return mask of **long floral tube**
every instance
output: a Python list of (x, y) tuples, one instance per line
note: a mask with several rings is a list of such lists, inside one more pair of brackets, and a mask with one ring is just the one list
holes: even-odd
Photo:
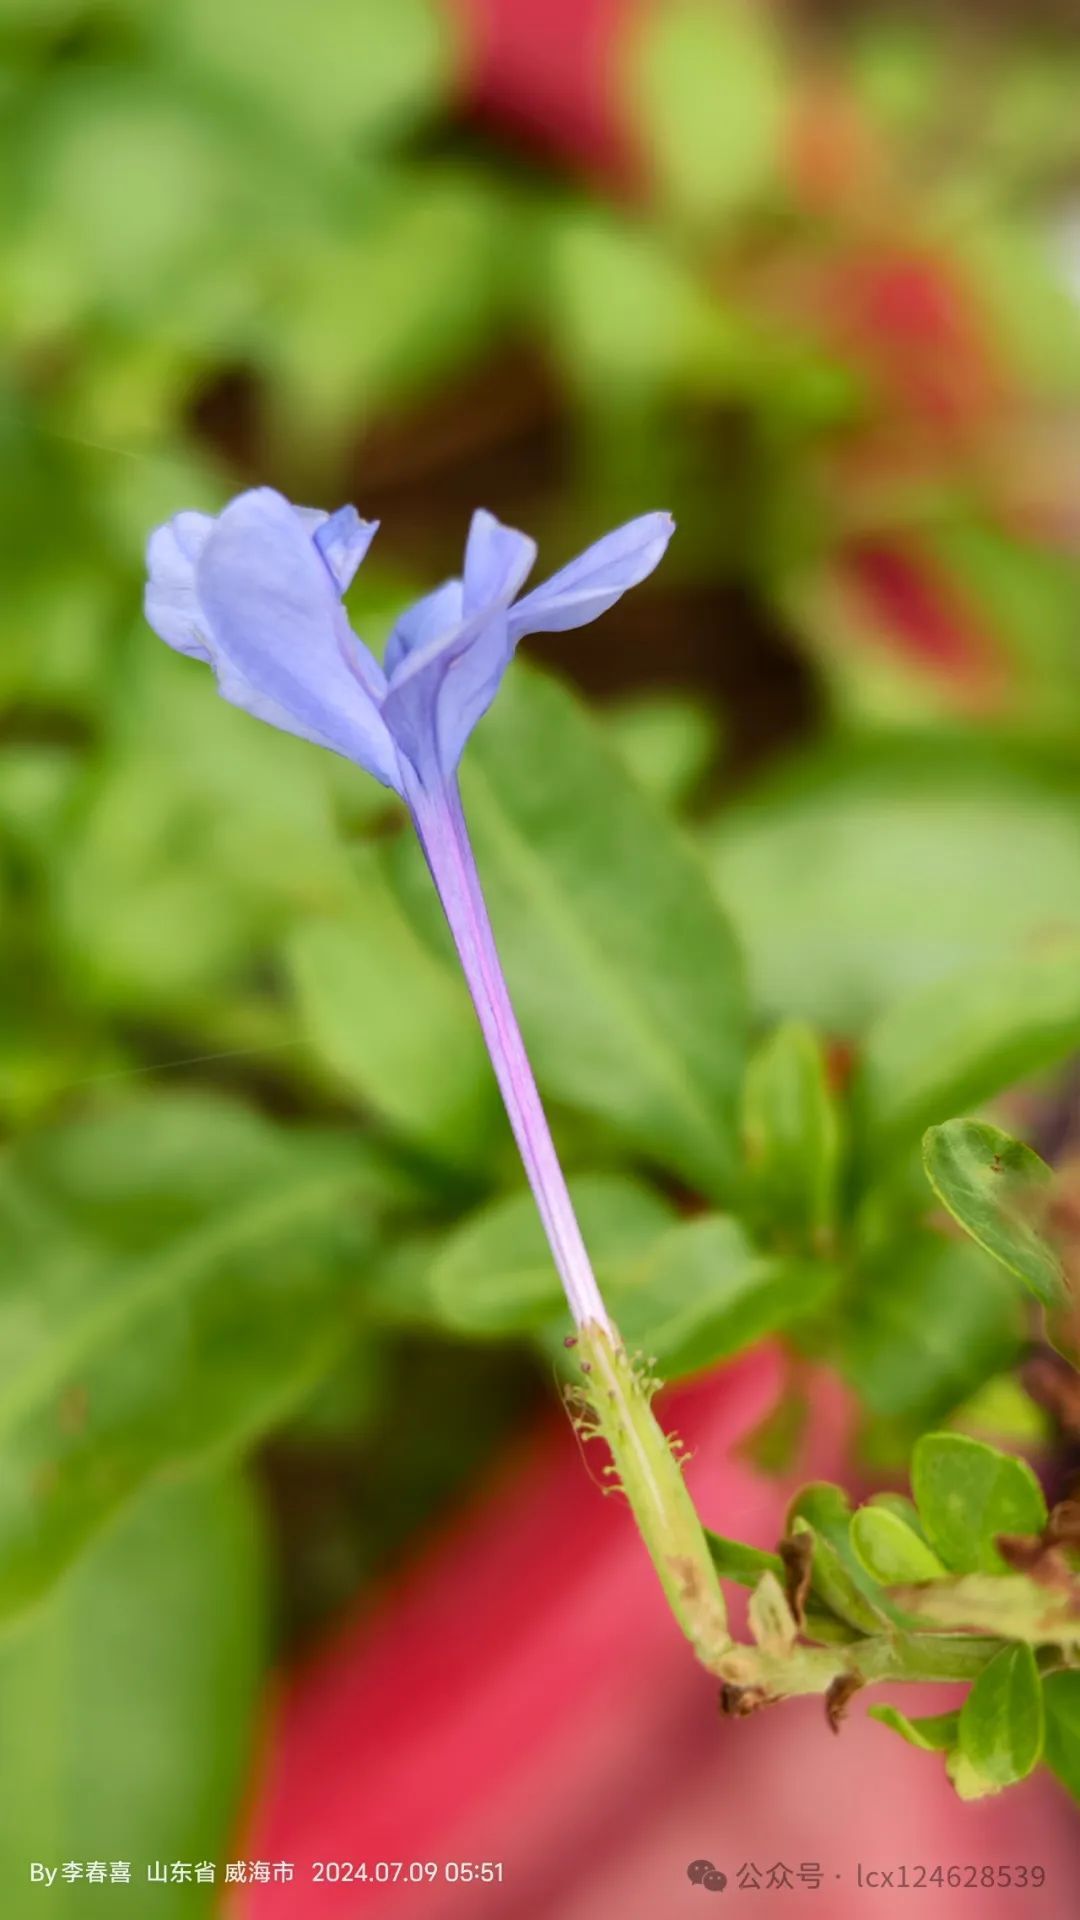
[(579, 1327), (594, 1324), (611, 1334), (613, 1330), (595, 1278), (544, 1111), (504, 977), (456, 783), (433, 795), (406, 790), (416, 829), (457, 950), (512, 1129), (573, 1318)]

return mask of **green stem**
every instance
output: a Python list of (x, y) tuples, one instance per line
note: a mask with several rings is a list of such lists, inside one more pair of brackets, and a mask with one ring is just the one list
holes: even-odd
[(769, 1700), (827, 1692), (834, 1682), (850, 1678), (863, 1686), (895, 1681), (916, 1682), (972, 1681), (1005, 1643), (996, 1639), (926, 1634), (884, 1634), (864, 1638), (843, 1647), (816, 1648), (797, 1645), (786, 1652), (772, 1652), (752, 1646), (735, 1645), (718, 1666), (722, 1678), (732, 1686), (757, 1692)]

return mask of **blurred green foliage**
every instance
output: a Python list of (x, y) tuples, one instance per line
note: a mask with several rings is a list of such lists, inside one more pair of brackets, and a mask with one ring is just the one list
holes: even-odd
[[(558, 500), (539, 504), (559, 539), (654, 503), (681, 522), (665, 620), (732, 583), (822, 667), (821, 690), (847, 721), (730, 791), (717, 747), (724, 721), (700, 695), (668, 687), (593, 714), (548, 676), (517, 669), (469, 753), (465, 797), (512, 989), (614, 1313), (670, 1377), (706, 1367), (770, 1331), (842, 1368), (861, 1396), (868, 1454), (895, 1467), (920, 1435), (1012, 1369), (1034, 1327), (1014, 1275), (1032, 1273), (1031, 1221), (986, 1194), (986, 1163), (930, 1167), (937, 1191), (973, 1240), (946, 1231), (918, 1162), (919, 1135), (971, 1104), (1010, 1118), (1010, 1088), (1038, 1074), (1047, 1106), (1078, 1035), (1077, 555), (1061, 537), (1060, 441), (1080, 392), (1080, 323), (1051, 250), (1048, 214), (1076, 141), (1053, 54), (985, 59), (957, 99), (948, 49), (901, 26), (858, 37), (833, 75), (872, 137), (869, 198), (816, 198), (790, 157), (804, 77), (751, 14), (672, 6), (635, 69), (653, 183), (642, 207), (617, 209), (486, 159), (452, 126), (452, 46), (431, 0), (382, 0), (255, 1), (3, 0), (0, 489), (5, 558), (0, 632), (0, 1352), (0, 1722), (12, 1844), (188, 1854), (220, 1837), (245, 1747), (267, 1578), (236, 1468), (267, 1437), (299, 1463), (394, 1432), (400, 1505), (420, 1523), (514, 1418), (503, 1340), (548, 1363), (564, 1332), (558, 1292), (418, 854), (390, 803), (360, 772), (253, 724), (148, 635), (136, 610), (146, 530), (180, 506), (212, 507), (251, 478), (333, 504), (362, 449), (466, 379), (483, 381), (495, 353), (524, 347), (553, 389), (566, 461)], [(959, 263), (995, 372), (962, 434), (943, 428), (919, 384), (928, 358), (962, 389), (968, 349), (954, 331), (880, 350), (895, 313), (854, 314), (866, 258)], [(915, 550), (990, 637), (992, 701), (968, 701), (965, 676), (908, 651), (851, 584), (867, 540)], [(378, 1501), (305, 1559), (315, 1588), (294, 1611), (315, 1622), (401, 1539)], [(991, 1689), (1023, 1690), (1017, 1662), (990, 1677), (956, 1736), (971, 1762), (998, 1783), (1028, 1755), (1001, 1750)], [(1047, 1753), (1063, 1779), (1077, 1776), (1073, 1675), (1047, 1679)], [(376, 632), (426, 553), (365, 567), (356, 612)], [(79, 1694), (39, 1726), (35, 1674), (78, 1646)], [(895, 1516), (857, 1529), (865, 1558), (919, 1561)], [(428, 1437), (401, 1439), (412, 1368)], [(108, 1621), (144, 1624), (115, 1666)], [(149, 1692), (158, 1747), (127, 1717)], [(456, 481), (463, 523), (474, 492), (466, 458)], [(473, 1365), (460, 1401), (438, 1378)], [(856, 1579), (833, 1548), (832, 1593)]]

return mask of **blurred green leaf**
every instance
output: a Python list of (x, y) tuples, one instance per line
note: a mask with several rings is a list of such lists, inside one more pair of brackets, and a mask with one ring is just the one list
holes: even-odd
[(1047, 1763), (1064, 1786), (1080, 1801), (1080, 1671), (1051, 1673), (1043, 1681), (1045, 1715), (1045, 1756)]
[[(41, 1911), (43, 1888), (29, 1884), (28, 1861), (129, 1861), (133, 1883), (94, 1886), (87, 1903), (106, 1916), (128, 1915), (145, 1862), (215, 1859), (233, 1834), (249, 1753), (264, 1634), (261, 1551), (249, 1494), (238, 1478), (197, 1476), (146, 1494), (98, 1543), (49, 1601), (0, 1642), (0, 1793), (5, 1808), (0, 1863), (7, 1920), (33, 1920)], [(177, 1885), (154, 1888), (153, 1908), (167, 1917), (208, 1914), (217, 1901), (212, 1887)], [(81, 1888), (61, 1891), (60, 1904), (81, 1903)]]
[(391, 32), (381, 0), (323, 0), (314, 15), (304, 0), (231, 0), (225, 13), (210, 0), (176, 0), (161, 20), (162, 47), (168, 58), (215, 82), (221, 82), (273, 118), (277, 125), (296, 129), (306, 140), (331, 143), (369, 143), (406, 129), (438, 102), (444, 81), (449, 78), (449, 35), (441, 12), (432, 0), (396, 0)]
[(924, 1141), (924, 1165), (935, 1192), (964, 1230), (1047, 1306), (1062, 1300), (1065, 1284), (1061, 1261), (1040, 1230), (1054, 1176), (1050, 1168), (1028, 1147), (990, 1124), (956, 1119), (928, 1131)]
[(923, 1129), (1008, 1088), (1012, 1084), (1066, 1058), (1080, 1042), (1080, 941), (1068, 940), (1013, 958), (987, 963), (919, 991), (889, 1007), (868, 1031), (852, 1096), (856, 1131), (862, 1133), (864, 1155), (882, 1161), (922, 1134)]
[(897, 1733), (909, 1744), (925, 1751), (947, 1751), (956, 1745), (959, 1719), (958, 1711), (946, 1712), (938, 1715), (910, 1718), (892, 1704), (876, 1704), (868, 1707), (868, 1716)]
[(37, 852), (41, 856), (55, 840), (78, 775), (78, 762), (72, 750), (57, 745), (11, 744), (0, 753), (0, 846), (6, 838), (11, 844)]
[(742, 1101), (742, 1133), (746, 1163), (746, 1197), (749, 1210), (769, 1237), (797, 1236), (819, 1246), (834, 1220), (840, 1148), (839, 1116), (827, 1082), (824, 1056), (817, 1036), (803, 1022), (785, 1022), (767, 1038), (748, 1062)]
[[(31, 571), (27, 578), (11, 577), (0, 613), (0, 696), (6, 701), (28, 701), (37, 706), (79, 712), (95, 707), (107, 635), (110, 596), (107, 583), (90, 569), (70, 564), (64, 573), (45, 578)], [(24, 471), (20, 461), (15, 471)]]
[(741, 356), (740, 334), (708, 295), (693, 271), (659, 232), (594, 206), (562, 207), (542, 231), (546, 266), (542, 295), (556, 351), (561, 355), (568, 379), (593, 406), (599, 395), (622, 397), (638, 410), (644, 401), (686, 384), (688, 366), (696, 361)]
[[(355, 1135), (279, 1130), (249, 1114), (242, 1121), (204, 1100), (185, 1138), (173, 1101), (147, 1099), (132, 1112), (73, 1122), (66, 1136), (47, 1136), (45, 1151), (14, 1151), (1, 1171), (0, 1216), (5, 1280), (0, 1305), (6, 1376), (0, 1399), (0, 1613), (14, 1613), (45, 1591), (111, 1515), (163, 1466), (238, 1449), (284, 1413), (331, 1364), (353, 1334), (364, 1264), (374, 1246), (380, 1207), (399, 1203), (400, 1188)], [(168, 1198), (156, 1217), (151, 1202), (156, 1176)], [(168, 1142), (152, 1173), (158, 1128)], [(121, 1192), (129, 1179), (133, 1189), (130, 1213)], [(112, 1175), (98, 1182), (111, 1157)]]
[(770, 1256), (755, 1246), (740, 1223), (728, 1216), (705, 1216), (672, 1226), (634, 1266), (613, 1269), (606, 1277), (606, 1302), (627, 1345), (655, 1359), (662, 1375), (672, 1378), (699, 1370), (748, 1346), (761, 1337), (823, 1310), (838, 1285), (838, 1273), (827, 1265)]
[[(1075, 728), (1079, 708), (1073, 668), (1076, 623), (1080, 612), (1080, 569), (1074, 554), (1049, 544), (1042, 546), (975, 516), (950, 520), (936, 532), (935, 550), (960, 594), (971, 605), (987, 608), (993, 634), (1008, 651), (1016, 678), (1023, 684), (1025, 702), (1050, 736)], [(1080, 317), (1065, 312), (1054, 299), (1048, 316), (1056, 327), (1058, 356), (1071, 337), (1075, 389), (1080, 389)], [(1032, 261), (1027, 286), (1028, 327), (1039, 310), (1037, 261)], [(1040, 354), (1037, 377), (1046, 378), (1046, 353)]]
[[(734, 1182), (736, 1103), (745, 1047), (743, 981), (737, 949), (696, 854), (677, 828), (634, 782), (579, 703), (563, 687), (518, 665), (476, 735), (461, 774), (465, 803), (496, 936), (534, 1067), (547, 1094), (602, 1119), (627, 1141), (712, 1195), (724, 1195)], [(427, 873), (415, 849), (401, 846), (399, 876), (412, 910), (442, 945), (446, 939)]]
[(958, 1430), (1009, 1448), (1022, 1451), (1045, 1447), (1052, 1439), (1053, 1425), (1047, 1410), (1034, 1400), (1014, 1374), (1008, 1373), (989, 1378), (969, 1399), (956, 1409), (952, 1422)]
[(850, 1532), (852, 1548), (862, 1567), (879, 1584), (886, 1586), (935, 1578), (947, 1571), (938, 1557), (919, 1535), (897, 1514), (885, 1508), (867, 1505), (858, 1509), (852, 1517)]
[(51, 877), (58, 928), (68, 959), (93, 997), (118, 998), (126, 1012), (189, 997), (207, 988), (220, 993), (222, 979), (240, 967), (256, 942), (281, 930), (302, 910), (333, 908), (349, 895), (349, 864), (335, 831), (323, 756), (306, 744), (258, 724), (217, 697), (205, 673), (167, 649), (140, 623), (130, 637), (131, 656), (123, 676), (124, 699), (113, 719), (115, 736), (91, 784), (81, 817), (73, 824)]
[[(540, 1329), (554, 1316), (564, 1317), (562, 1289), (532, 1195), (521, 1193), (496, 1201), (443, 1237), (427, 1272), (426, 1287), (438, 1319), (455, 1330), (475, 1336), (503, 1336)], [(583, 1174), (570, 1181), (572, 1196), (589, 1252), (602, 1280), (653, 1245), (673, 1217), (670, 1205), (651, 1189), (627, 1177)]]
[(1038, 1535), (1046, 1524), (1046, 1504), (1038, 1481), (1028, 1463), (967, 1436), (947, 1433), (929, 1433), (917, 1440), (912, 1459), (912, 1489), (926, 1537), (947, 1568), (959, 1573), (1005, 1571), (1005, 1564), (994, 1543), (998, 1534)]
[(366, 1330), (345, 1348), (327, 1373), (320, 1375), (312, 1390), (289, 1411), (286, 1431), (289, 1442), (299, 1441), (302, 1445), (355, 1446), (373, 1434), (380, 1416), (385, 1413), (388, 1393), (388, 1361), (384, 1348), (366, 1335)]
[(490, 1147), (498, 1105), (497, 1089), (461, 973), (445, 965), (416, 934), (387, 879), (380, 847), (357, 848), (351, 863), (351, 880), (341, 913), (334, 919), (306, 917), (290, 933), (285, 951), (303, 1025), (319, 1058), (372, 1109), (401, 1131), (452, 1161), (469, 1163)]
[[(480, 178), (446, 168), (437, 178), (421, 172), (397, 180), (391, 189), (364, 195), (351, 214), (323, 227), (313, 223), (296, 237), (276, 275), (276, 299), (251, 324), (252, 349), (272, 382), (272, 405), (286, 440), (301, 432), (310, 463), (326, 465), (331, 450), (356, 435), (358, 424), (384, 416), (393, 405), (414, 408), (423, 392), (485, 345), (505, 301), (506, 206)], [(365, 325), (356, 326), (356, 313), (364, 312)]]
[(994, 1792), (1030, 1775), (1041, 1755), (1044, 1731), (1043, 1700), (1038, 1670), (1030, 1646), (1019, 1645), (1003, 1648), (977, 1676), (960, 1710), (958, 1728), (958, 1766), (952, 1777), (963, 1797), (977, 1797), (982, 1792)]
[[(1017, 206), (999, 209), (996, 218), (956, 223), (956, 262), (971, 275), (1014, 364), (1035, 393), (1053, 395), (1056, 407), (1080, 394), (1080, 315), (1068, 271), (1069, 226), (1067, 205), (1064, 222), (1049, 230)], [(1070, 549), (1016, 542), (1007, 531), (982, 522), (968, 548), (968, 524), (961, 523), (955, 558), (978, 592), (1002, 593), (1009, 635), (1028, 658), (1046, 662), (1047, 684), (1032, 689), (1036, 712), (1055, 732), (1062, 715), (1053, 711), (1055, 701), (1075, 712), (1075, 680), (1051, 678), (1055, 665), (1063, 666), (1061, 616), (1067, 612), (1070, 575), (1075, 596), (1076, 556)], [(1076, 70), (1055, 62), (1066, 90), (1075, 91)], [(1075, 150), (1072, 114), (1066, 112), (1053, 130), (1059, 137), (1067, 128)], [(1037, 624), (1040, 613), (1046, 624), (1041, 632)]]
[[(829, 1033), (858, 1034), (880, 1010), (932, 983), (984, 968), (1054, 934), (1080, 933), (1080, 811), (1074, 770), (1045, 751), (1038, 755), (999, 740), (943, 733), (909, 739), (895, 734), (858, 736), (799, 755), (746, 791), (707, 830), (712, 865), (724, 901), (747, 950), (756, 1004), (773, 1017), (801, 1015)], [(925, 1120), (952, 1117), (944, 1110)]]
[(787, 101), (787, 78), (774, 22), (748, 0), (726, 0), (721, 8), (704, 0), (673, 0), (648, 14), (634, 46), (633, 92), (660, 186), (676, 211), (704, 225), (743, 211), (778, 179)]
[(1023, 1338), (1023, 1315), (1017, 1289), (1001, 1270), (977, 1248), (908, 1225), (895, 1241), (862, 1255), (858, 1284), (838, 1333), (844, 1372), (870, 1412), (895, 1431), (894, 1455), (906, 1453), (915, 1430), (948, 1414), (980, 1384), (1016, 1361)]
[(655, 691), (645, 695), (629, 697), (604, 710), (600, 717), (622, 758), (641, 785), (657, 799), (676, 809), (687, 801), (717, 756), (720, 730), (716, 714), (695, 698)]
[(855, 24), (849, 54), (852, 77), (861, 102), (895, 136), (924, 136), (926, 123), (940, 108), (945, 69), (940, 38), (923, 20), (906, 20), (899, 14), (891, 18), (873, 17)]
[(196, 94), (177, 92), (151, 71), (77, 63), (57, 71), (40, 96), (40, 110), (28, 116), (20, 157), (26, 183), (11, 261), (20, 327), (48, 334), (63, 325), (108, 313), (138, 325), (167, 313), (171, 296), (183, 298), (185, 283), (207, 274), (218, 248), (248, 233), (255, 188), (245, 171), (243, 145)]

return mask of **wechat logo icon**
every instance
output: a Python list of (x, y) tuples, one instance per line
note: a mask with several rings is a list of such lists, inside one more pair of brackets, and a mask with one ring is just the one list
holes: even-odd
[(722, 1892), (727, 1884), (727, 1876), (708, 1859), (696, 1859), (687, 1866), (687, 1876), (692, 1884), (698, 1885), (711, 1892)]

